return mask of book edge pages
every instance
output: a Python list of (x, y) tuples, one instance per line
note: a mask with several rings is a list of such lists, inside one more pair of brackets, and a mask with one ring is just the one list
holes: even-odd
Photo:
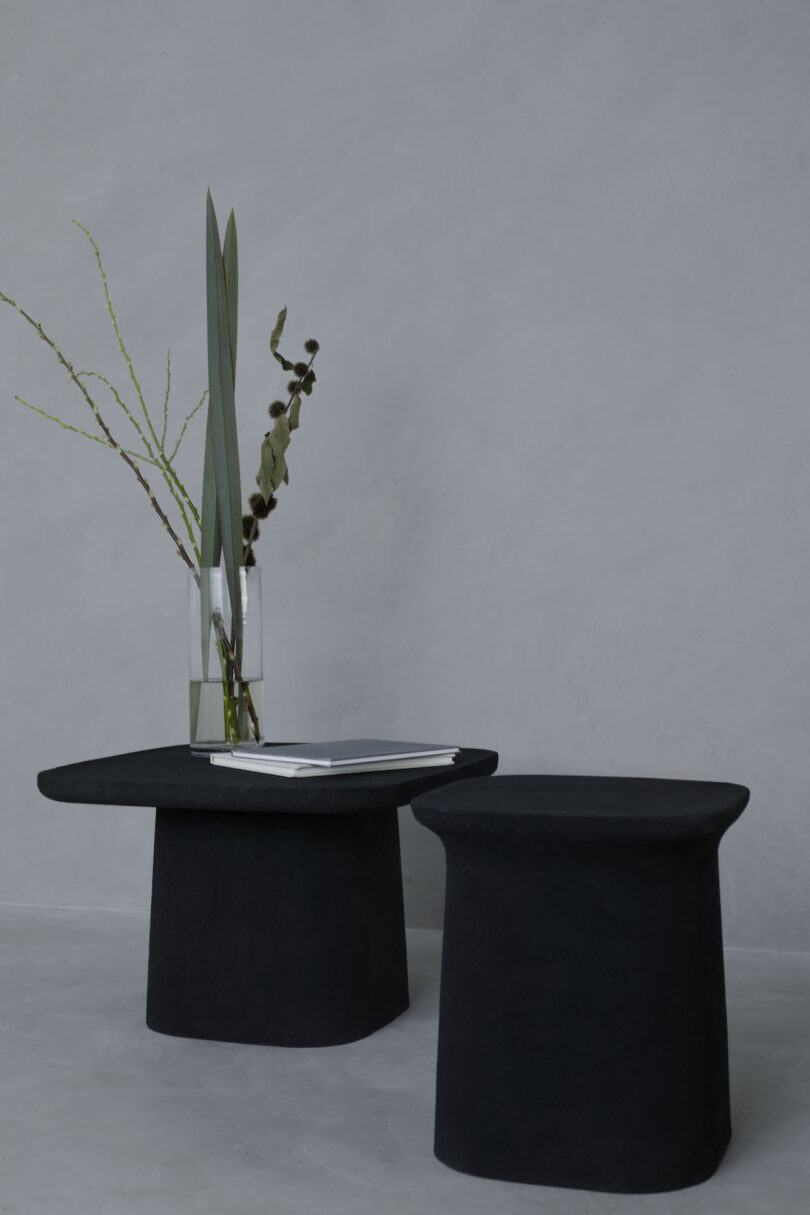
[(397, 761), (339, 766), (328, 768), (318, 765), (295, 765), (289, 764), (277, 765), (269, 761), (257, 759), (252, 760), (247, 756), (215, 753), (210, 756), (210, 763), (215, 766), (222, 767), (268, 775), (274, 775), (290, 778), (299, 778), (311, 776), (348, 775), (370, 774), (379, 771), (417, 771), (424, 768), (445, 767), (453, 766), (453, 756), (441, 756), (427, 757), (421, 760)]

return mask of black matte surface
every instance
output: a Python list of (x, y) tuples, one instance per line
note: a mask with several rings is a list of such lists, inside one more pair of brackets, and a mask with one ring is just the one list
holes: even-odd
[(603, 778), (525, 776), (473, 781), (417, 799), (412, 810), (446, 844), (447, 878), (437, 1077), (435, 1151), (440, 1160), (463, 1172), (500, 1179), (615, 1192), (651, 1192), (681, 1188), (707, 1179), (722, 1159), (730, 1134), (726, 1021), (717, 850), (722, 833), (743, 811), (749, 792), (738, 785)]
[(147, 1023), (153, 1030), (181, 1036), (284, 1046), (327, 1046), (360, 1039), (389, 1022), (409, 1007), (397, 814), (394, 809), (327, 816), (157, 809), (150, 936)]
[(450, 766), (302, 779), (292, 779), (215, 767), (204, 757), (193, 756), (188, 746), (173, 746), (107, 757), (41, 771), (37, 779), (39, 791), (53, 800), (96, 804), (156, 806), (201, 810), (288, 812), (323, 814), (408, 805), (412, 797), (452, 781), (491, 774), (497, 766), (497, 754), (486, 750), (462, 749)]
[(496, 769), (495, 752), (462, 750), (453, 766), (296, 780), (215, 767), (181, 746), (115, 756), (40, 772), (37, 785), (47, 797), (72, 802), (157, 806), (146, 1022), (152, 1029), (175, 1035), (237, 1042), (294, 1046), (327, 1046), (362, 1038), (387, 1023), (409, 1006), (397, 810), (419, 791)]

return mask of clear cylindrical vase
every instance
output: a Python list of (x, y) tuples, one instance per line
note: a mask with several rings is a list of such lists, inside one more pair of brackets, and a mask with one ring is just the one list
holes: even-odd
[(190, 745), (194, 752), (224, 750), (262, 740), (262, 681), (263, 675), (261, 569), (255, 567), (240, 567), (231, 578), (224, 567), (205, 567), (188, 575), (190, 716)]

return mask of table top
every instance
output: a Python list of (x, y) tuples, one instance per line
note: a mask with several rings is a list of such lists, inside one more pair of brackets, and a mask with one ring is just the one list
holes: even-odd
[(469, 777), (489, 776), (497, 767), (497, 752), (477, 749), (460, 749), (452, 765), (304, 779), (278, 777), (211, 765), (207, 757), (194, 756), (187, 745), (138, 751), (40, 771), (36, 780), (41, 793), (54, 800), (81, 803), (191, 809), (270, 812), (343, 813), (375, 809), (389, 809), (409, 804), (413, 797), (437, 787)]
[(412, 808), (418, 820), (439, 833), (457, 828), (467, 833), (560, 839), (687, 838), (718, 836), (741, 815), (749, 799), (749, 789), (732, 783), (648, 778), (550, 775), (506, 775), (484, 780), (472, 779), (453, 789), (437, 789), (418, 798)]

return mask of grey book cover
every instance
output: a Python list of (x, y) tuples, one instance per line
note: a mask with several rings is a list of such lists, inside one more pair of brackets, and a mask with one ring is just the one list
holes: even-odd
[(236, 755), (249, 755), (254, 758), (266, 758), (274, 762), (306, 764), (329, 767), (345, 764), (367, 763), (405, 758), (450, 754), (457, 752), (459, 748), (452, 746), (373, 739), (350, 739), (315, 743), (283, 744), (263, 744), (235, 749), (232, 753)]

